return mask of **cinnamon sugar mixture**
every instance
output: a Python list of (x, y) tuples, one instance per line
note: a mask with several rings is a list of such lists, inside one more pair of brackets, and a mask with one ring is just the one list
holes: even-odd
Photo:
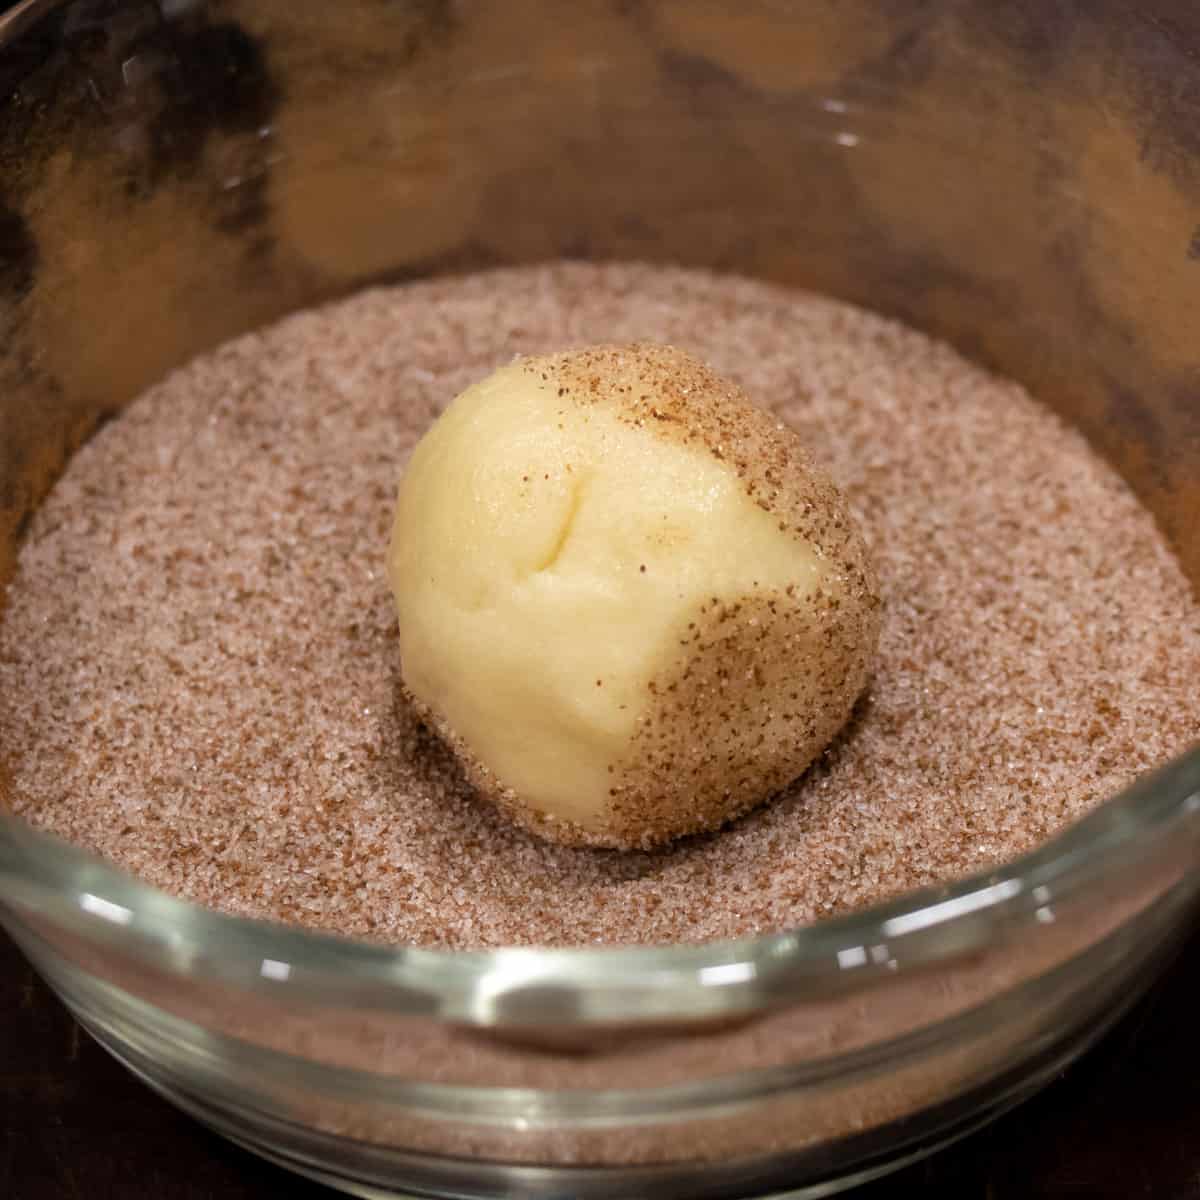
[[(19, 814), (176, 894), (224, 910), (398, 942), (451, 946), (676, 942), (745, 935), (807, 922), (984, 867), (1029, 849), (1200, 736), (1200, 611), (1152, 519), (1084, 441), (1026, 395), (910, 329), (830, 300), (748, 281), (671, 268), (558, 264), (372, 291), (234, 341), (168, 377), (85, 445), (33, 521), (0, 630), (0, 739)], [(695, 351), (798, 430), (847, 494), (873, 547), (886, 611), (875, 678), (851, 725), (813, 770), (773, 802), (721, 832), (648, 854), (560, 848), (515, 828), (476, 797), (400, 695), (395, 620), (383, 564), (398, 473), (418, 436), (457, 392), (515, 354), (637, 338), (671, 342)]]

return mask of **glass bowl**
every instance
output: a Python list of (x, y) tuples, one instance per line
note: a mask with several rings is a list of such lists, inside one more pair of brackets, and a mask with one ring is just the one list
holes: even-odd
[[(9, 578), (26, 521), (80, 440), (140, 389), (202, 349), (292, 309), (374, 282), (561, 256), (681, 261), (812, 287), (903, 317), (1018, 379), (1081, 428), (1155, 513), (1194, 582), (1200, 574), (1200, 419), (1194, 349), (1200, 271), (1200, 18), (1186, 2), (1092, 3), (645, 0), (475, 5), (442, 0), (293, 5), (284, 0), (26, 1), (0, 19), (0, 580)], [(1034, 853), (988, 873), (846, 917), (749, 941), (674, 948), (444, 952), (368, 944), (215, 914), (167, 896), (0, 812), (0, 920), (83, 1025), (154, 1089), (233, 1139), (288, 1166), (363, 1196), (821, 1196), (927, 1153), (1028, 1095), (1089, 1044), (1138, 996), (1188, 924), (1200, 894), (1200, 754), (1191, 753), (1146, 778)]]

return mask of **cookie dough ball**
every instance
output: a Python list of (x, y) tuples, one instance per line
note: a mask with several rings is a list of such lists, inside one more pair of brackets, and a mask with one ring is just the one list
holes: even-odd
[(864, 684), (878, 637), (879, 603), (867, 549), (837, 489), (813, 464), (794, 433), (751, 404), (741, 390), (680, 349), (635, 343), (515, 361), (462, 393), (416, 447), (400, 486), (388, 564), (398, 612), (404, 684), (418, 706), (454, 748), (478, 789), (519, 822), (558, 843), (633, 848), (715, 828), (759, 803), (802, 773), (842, 726)]

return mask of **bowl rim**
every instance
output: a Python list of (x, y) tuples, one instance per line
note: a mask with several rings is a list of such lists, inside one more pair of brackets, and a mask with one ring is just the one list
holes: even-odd
[(0, 811), (0, 920), (19, 928), (27, 914), (117, 954), (130, 955), (178, 977), (215, 982), (309, 1005), (333, 1002), (486, 1028), (610, 1027), (735, 1017), (790, 1003), (827, 999), (994, 947), (1001, 937), (1024, 936), (1055, 919), (1055, 908), (1082, 894), (1102, 900), (1118, 880), (1143, 879), (1146, 865), (1181, 851), (1192, 856), (1200, 838), (1200, 750), (1197, 746), (1123, 791), (1026, 855), (951, 883), (910, 892), (881, 904), (800, 927), (740, 939), (681, 945), (555, 947), (515, 946), (470, 950), (394, 945), (218, 912), (170, 895), (81, 849), (32, 827), (14, 813)]
[(0, 49), (33, 26), (46, 14), (63, 4), (67, 0), (20, 0), (0, 16)]

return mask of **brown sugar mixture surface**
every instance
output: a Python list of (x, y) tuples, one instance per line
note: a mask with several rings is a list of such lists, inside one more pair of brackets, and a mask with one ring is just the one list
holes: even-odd
[[(697, 941), (798, 925), (993, 864), (1029, 849), (1200, 737), (1200, 613), (1154, 522), (1083, 440), (1021, 391), (914, 331), (838, 302), (745, 280), (665, 268), (557, 264), (371, 291), (232, 342), (170, 376), (85, 445), (33, 522), (0, 631), (0, 741), (19, 814), (172, 892), (218, 909), (391, 941), (460, 947)], [(457, 392), (515, 354), (635, 338), (667, 341), (695, 351), (798, 429), (847, 494), (875, 552), (886, 613), (874, 680), (851, 725), (812, 771), (775, 801), (721, 832), (653, 853), (571, 850), (541, 843), (480, 802), (401, 696), (395, 620), (383, 562), (399, 471), (420, 433)]]

